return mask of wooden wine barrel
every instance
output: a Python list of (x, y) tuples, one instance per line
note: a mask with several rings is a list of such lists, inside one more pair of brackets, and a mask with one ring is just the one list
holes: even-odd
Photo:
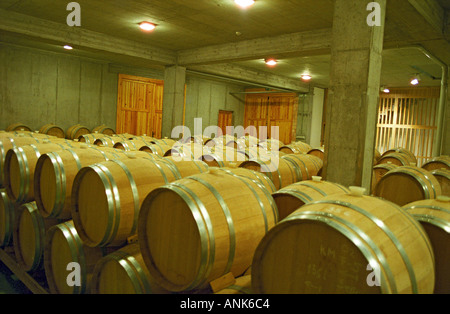
[(309, 144), (302, 142), (296, 142), (291, 144), (280, 147), (280, 151), (285, 153), (288, 154), (305, 154), (309, 152), (312, 148)]
[(13, 243), (13, 231), (15, 215), (15, 211), (14, 204), (10, 201), (8, 196), (5, 190), (0, 190), (0, 248), (6, 247)]
[(209, 166), (205, 162), (197, 160), (187, 160), (177, 161), (174, 157), (169, 156), (162, 158), (161, 162), (167, 163), (173, 170), (176, 174), (177, 178), (182, 178), (197, 174), (202, 173), (208, 172)]
[(58, 138), (65, 138), (65, 131), (60, 127), (54, 124), (45, 124), (47, 125), (43, 125), (39, 130), (39, 133), (44, 134), (50, 135), (54, 136)]
[(206, 163), (211, 167), (238, 167), (240, 164), (248, 159), (245, 153), (237, 150), (231, 147), (226, 147), (224, 148), (216, 148), (209, 153), (203, 155), (199, 158)]
[(168, 145), (159, 143), (155, 143), (153, 144), (145, 145), (140, 148), (140, 151), (144, 151), (147, 152), (163, 157), (170, 151), (172, 147)]
[(339, 194), (343, 194), (351, 192), (347, 188), (339, 184), (327, 181), (323, 181), (321, 177), (313, 177), (313, 180), (298, 182), (288, 186), (272, 194), (273, 197), (278, 209), (280, 221), (287, 217), (303, 205), (319, 200), (327, 196)]
[(271, 179), (275, 186), (277, 190), (292, 184), (301, 180), (301, 175), (298, 168), (293, 164), (285, 159), (281, 158), (275, 158), (267, 162), (260, 160), (251, 160), (242, 162), (239, 167), (248, 169), (260, 172), (265, 174)]
[(101, 125), (92, 129), (92, 133), (94, 133), (98, 132), (99, 134), (103, 134), (111, 136), (112, 135), (116, 134), (116, 132), (111, 128), (105, 125)]
[(236, 282), (232, 285), (224, 289), (217, 292), (216, 294), (234, 295), (249, 294), (254, 294), (251, 287), (251, 275), (245, 275), (247, 276), (243, 276), (236, 278)]
[(258, 146), (259, 140), (257, 137), (246, 135), (246, 136), (239, 137), (236, 141), (238, 146), (237, 149), (240, 150), (245, 150), (245, 148), (254, 147), (254, 146)]
[(275, 186), (268, 176), (260, 172), (244, 168), (233, 168), (223, 167), (225, 168), (216, 169), (217, 172), (217, 170), (226, 172), (229, 174), (233, 175), (242, 176), (250, 179), (256, 183), (261, 185), (267, 189), (268, 193), (273, 193), (277, 190)]
[(11, 149), (19, 147), (26, 145), (40, 143), (43, 141), (37, 138), (32, 137), (18, 136), (13, 136), (11, 137), (6, 137), (0, 138), (0, 187), (4, 187), (5, 182), (4, 181), (4, 164), (7, 152)]
[(401, 154), (406, 155), (409, 161), (409, 166), (411, 162), (412, 163), (417, 164), (417, 159), (415, 155), (409, 150), (404, 148), (398, 147), (399, 148), (390, 149), (384, 152), (381, 156), (381, 158), (382, 158), (393, 153), (397, 153)]
[(124, 139), (118, 136), (103, 136), (105, 137), (100, 137), (94, 140), (94, 145), (100, 146), (103, 147), (109, 147), (113, 148), (115, 144), (124, 140)]
[(449, 266), (450, 258), (450, 197), (440, 197), (435, 200), (426, 200), (414, 202), (406, 205), (402, 207), (418, 221), (419, 221), (424, 228), (429, 238), (434, 250), (435, 258), (435, 263), (436, 283), (434, 289), (434, 294), (450, 294), (450, 270)]
[[(44, 250), (44, 265), (45, 273), (50, 292), (53, 294), (84, 294), (88, 292), (89, 283), (90, 283), (95, 265), (103, 258), (108, 251), (101, 247), (92, 248), (84, 245), (75, 228), (72, 219), (53, 226), (48, 229), (46, 236)], [(78, 285), (68, 285), (67, 280), (71, 270), (67, 269), (70, 263), (77, 263), (80, 271), (79, 276), (80, 281)]]
[(436, 178), (439, 183), (441, 187), (441, 192), (443, 196), (447, 196), (450, 197), (450, 170), (444, 169), (439, 169), (431, 171), (431, 174)]
[(153, 145), (153, 144), (143, 139), (135, 139), (131, 140), (126, 140), (115, 143), (113, 147), (117, 149), (119, 149), (127, 151), (138, 151), (145, 147)]
[(35, 144), (10, 149), (6, 155), (4, 166), (4, 180), (5, 188), (11, 200), (16, 203), (19, 204), (27, 203), (35, 200), (34, 195), (34, 174), (37, 161), (42, 154), (53, 152), (70, 147), (75, 147), (69, 142), (47, 142), (43, 143)]
[(388, 163), (384, 163), (376, 165), (373, 168), (372, 182), (372, 186), (371, 191), (374, 192), (376, 188), (376, 186), (383, 176), (388, 172), (398, 167), (398, 165), (393, 164), (390, 162), (386, 162)]
[(398, 206), (379, 198), (360, 195), (357, 190), (350, 194), (329, 196), (317, 201), (304, 205), (269, 231), (260, 243), (254, 255), (252, 266), (252, 288), (256, 294), (377, 294), (381, 293), (404, 294), (428, 294), (433, 293), (435, 278), (433, 249), (425, 231), (415, 219)]
[(161, 286), (170, 291), (190, 291), (204, 287), (210, 282), (231, 272), (238, 277), (250, 267), (254, 250), (261, 239), (276, 222), (276, 208), (272, 207), (264, 188), (245, 177), (231, 175), (219, 171), (191, 176), (157, 189), (150, 193), (144, 201), (139, 214), (139, 228), (138, 237), (142, 255), (150, 273)]
[(275, 139), (269, 139), (265, 140), (260, 140), (258, 144), (258, 146), (263, 148), (268, 151), (272, 151), (275, 150), (279, 151), (281, 147), (285, 146), (285, 145), (282, 141)]
[(293, 154), (289, 155), (285, 155), (280, 158), (289, 162), (295, 166), (298, 170), (300, 174), (300, 179), (297, 181), (306, 180), (311, 180), (313, 176), (317, 176), (321, 170), (323, 166), (323, 161), (318, 157), (312, 155), (306, 154)]
[(82, 168), (77, 174), (73, 183), (71, 204), (72, 208), (72, 217), (78, 233), (85, 244), (92, 247), (99, 246), (119, 246), (124, 244), (128, 238), (137, 232), (137, 219), (141, 204), (147, 194), (158, 187), (179, 179), (176, 172), (165, 162), (148, 158), (131, 158), (126, 159), (106, 161)]
[(108, 135), (100, 133), (92, 133), (88, 134), (84, 134), (79, 137), (78, 140), (80, 143), (84, 143), (94, 145), (96, 140), (102, 138), (107, 137)]
[(150, 142), (153, 144), (162, 144), (170, 146), (173, 146), (178, 143), (177, 141), (172, 139), (165, 138), (163, 139), (155, 139)]
[(80, 124), (76, 124), (68, 128), (66, 132), (66, 138), (72, 140), (77, 139), (82, 135), (93, 133), (87, 127)]
[(200, 144), (195, 143), (191, 143), (183, 144), (178, 143), (172, 146), (171, 150), (166, 152), (165, 157), (170, 156), (174, 157), (177, 160), (200, 160), (204, 154), (210, 153), (210, 149), (208, 146), (204, 146)]
[(30, 202), (17, 207), (16, 216), (14, 223), (13, 238), (14, 250), (17, 263), (21, 266), (22, 269), (28, 272), (36, 272), (44, 269), (43, 259), (45, 244), (45, 240), (46, 232), (53, 226), (61, 222), (55, 219), (45, 219), (40, 215), (34, 202)]
[(399, 166), (406, 166), (415, 165), (416, 163), (417, 162), (413, 162), (411, 158), (407, 155), (403, 153), (397, 152), (391, 152), (393, 153), (385, 154), (378, 160), (377, 164), (390, 163)]
[(422, 167), (423, 168), (426, 170), (430, 171), (443, 168), (449, 170), (450, 170), (450, 157), (448, 156), (441, 156), (433, 158), (425, 163)]
[(374, 195), (378, 196), (402, 206), (415, 201), (427, 199), (434, 199), (442, 194), (440, 185), (436, 178), (429, 172), (421, 168), (409, 166), (404, 166), (402, 167), (398, 167), (385, 174), (380, 180), (375, 188)]
[(8, 132), (13, 131), (25, 131), (32, 132), (32, 129), (28, 126), (22, 123), (15, 123), (10, 125), (4, 130)]
[(229, 135), (223, 135), (210, 139), (206, 140), (204, 143), (205, 146), (213, 148), (214, 147), (223, 147), (227, 146), (228, 143), (230, 143), (230, 147), (235, 148), (235, 142), (233, 142), (237, 139), (233, 136)]
[(167, 294), (169, 292), (159, 286), (150, 274), (143, 260), (138, 242), (126, 246), (102, 258), (96, 265), (93, 274), (90, 290), (90, 294)]
[[(86, 145), (81, 145), (77, 148), (66, 148), (62, 150), (47, 153), (41, 155), (36, 164), (34, 175), (34, 196), (38, 209), (42, 216), (46, 218), (71, 219), (71, 196), (74, 179), (80, 169), (88, 166), (105, 161), (117, 159), (123, 159), (128, 158), (125, 152), (109, 148), (102, 148), (90, 147)], [(146, 153), (141, 157), (147, 157)]]
[(315, 156), (319, 158), (323, 161), (324, 159), (324, 148), (322, 147), (320, 148), (313, 148), (307, 152), (307, 154)]

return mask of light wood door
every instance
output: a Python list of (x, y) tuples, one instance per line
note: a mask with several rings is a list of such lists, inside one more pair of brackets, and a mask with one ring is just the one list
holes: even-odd
[(224, 134), (233, 135), (232, 132), (227, 132), (227, 127), (232, 127), (233, 125), (233, 113), (232, 111), (228, 111), (220, 110), (219, 112), (218, 123), (218, 127), (222, 130), (222, 134)]
[(145, 135), (161, 138), (162, 113), (163, 105), (163, 94), (164, 82), (159, 80), (120, 74), (119, 81), (116, 133), (128, 133), (136, 135)]
[[(298, 107), (295, 105), (299, 98), (294, 94), (263, 94), (247, 94), (245, 108), (245, 127), (254, 126), (259, 134), (253, 136), (260, 136), (264, 137), (265, 134), (261, 134), (262, 130), (259, 127), (267, 127), (267, 138), (277, 138), (284, 143), (287, 144), (291, 143), (295, 135), (295, 126), (294, 119), (296, 118)], [(272, 127), (278, 127), (278, 134), (272, 134)]]

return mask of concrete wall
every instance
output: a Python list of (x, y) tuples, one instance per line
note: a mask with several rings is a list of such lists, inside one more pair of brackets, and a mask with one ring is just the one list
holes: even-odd
[(19, 122), (24, 124), (36, 130), (47, 123), (53, 123), (65, 129), (75, 124), (79, 123), (91, 128), (103, 124), (115, 127), (117, 95), (117, 74), (109, 72), (109, 67), (107, 63), (60, 54), (31, 49), (0, 44), (0, 129), (5, 129), (8, 125)]
[[(91, 129), (103, 123), (115, 129), (116, 125), (118, 73), (147, 77), (157, 79), (164, 79), (164, 70), (136, 68), (131, 66), (111, 64), (100, 60), (94, 60), (67, 55), (63, 53), (55, 53), (4, 44), (0, 44), (0, 129), (5, 129), (8, 125), (19, 122), (31, 127), (35, 130), (48, 123), (56, 124), (66, 130), (71, 126), (80, 123)], [(186, 105), (186, 125), (194, 130), (194, 118), (203, 118), (203, 129), (211, 125), (217, 125), (219, 110), (228, 110), (234, 112), (234, 125), (243, 125), (244, 119), (244, 95), (234, 96), (229, 92), (243, 92), (246, 87), (227, 82), (201, 78), (188, 75), (186, 81), (187, 86)]]
[[(445, 111), (444, 113), (445, 117), (443, 127), (443, 136), (441, 145), (442, 149), (442, 155), (445, 155), (450, 156), (450, 80), (448, 80), (447, 93), (447, 97), (445, 107)], [(450, 68), (449, 66), (448, 73), (450, 73)]]
[(192, 135), (194, 132), (194, 126), (195, 118), (202, 118), (202, 130), (210, 126), (217, 126), (218, 122), (219, 110), (233, 111), (234, 126), (244, 126), (245, 98), (244, 94), (232, 95), (229, 93), (243, 92), (246, 87), (226, 82), (221, 82), (188, 75), (186, 81), (187, 88), (186, 93), (186, 101), (185, 124), (191, 131)]

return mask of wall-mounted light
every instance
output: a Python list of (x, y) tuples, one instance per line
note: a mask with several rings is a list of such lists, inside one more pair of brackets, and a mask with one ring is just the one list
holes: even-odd
[(274, 66), (277, 65), (277, 60), (273, 58), (267, 58), (269, 59), (265, 59), (265, 61), (266, 65), (270, 66)]
[(156, 25), (152, 23), (148, 22), (142, 22), (138, 24), (140, 25), (139, 26), (141, 30), (149, 32), (150, 31), (154, 30), (156, 27)]
[(247, 8), (251, 6), (255, 3), (255, 0), (234, 0), (236, 4), (242, 8)]
[(386, 86), (381, 86), (380, 89), (380, 91), (387, 94), (391, 92), (390, 91), (389, 88), (385, 87)]

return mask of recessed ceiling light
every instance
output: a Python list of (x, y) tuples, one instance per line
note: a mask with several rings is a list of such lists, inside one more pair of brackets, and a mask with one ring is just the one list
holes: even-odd
[(139, 23), (139, 28), (140, 26), (141, 30), (146, 31), (151, 31), (155, 29), (156, 27), (156, 25), (152, 23), (148, 22), (143, 22)]
[(303, 74), (301, 77), (302, 80), (305, 81), (310, 81), (312, 78), (312, 76), (308, 74)]
[(73, 47), (69, 45), (65, 45), (63, 48), (67, 50), (72, 50), (73, 48)]
[(243, 8), (247, 8), (251, 6), (255, 3), (255, 0), (235, 0), (235, 3), (241, 7)]
[(268, 58), (270, 59), (265, 59), (265, 63), (269, 66), (275, 66), (277, 64), (277, 60), (276, 60), (273, 58)]

